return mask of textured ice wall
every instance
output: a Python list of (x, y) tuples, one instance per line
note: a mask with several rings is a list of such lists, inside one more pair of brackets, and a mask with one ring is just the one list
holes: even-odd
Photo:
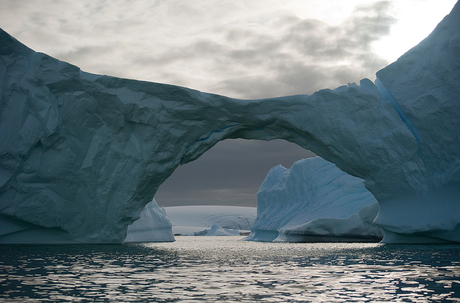
[[(226, 138), (269, 139), (281, 138), (294, 142), (317, 153), (352, 174), (377, 180), (386, 188), (393, 184), (400, 191), (409, 185), (405, 179), (404, 166), (419, 161), (416, 140), (388, 101), (381, 105), (377, 89), (370, 80), (363, 80), (361, 86), (352, 85), (334, 90), (322, 90), (311, 96), (304, 95), (262, 100), (237, 100), (174, 86), (122, 79), (85, 73), (74, 66), (28, 49), (6, 33), (0, 32), (0, 77), (2, 100), (0, 150), (0, 212), (20, 224), (24, 222), (47, 228), (59, 228), (66, 232), (77, 242), (116, 243), (122, 242), (126, 235), (127, 226), (138, 217), (144, 205), (151, 201), (160, 184), (181, 164), (194, 160), (219, 141)], [(387, 148), (399, 142), (405, 143), (399, 149)]]
[(333, 164), (319, 157), (296, 161), (289, 170), (280, 165), (271, 169), (261, 186), (257, 195), (257, 217), (251, 228), (251, 234), (245, 240), (265, 241), (294, 242), (334, 241), (380, 241), (384, 232), (372, 223), (378, 211), (378, 203), (370, 192), (364, 187), (363, 180), (349, 175), (339, 169)]
[[(458, 100), (460, 93), (460, 6), (458, 2), (450, 15), (446, 17), (429, 37), (393, 64), (377, 73), (377, 87), (369, 79), (333, 90), (321, 90), (310, 96), (304, 95), (258, 100), (237, 100), (170, 85), (129, 80), (86, 73), (74, 66), (29, 49), (4, 32), (0, 30), (0, 134), (0, 213), (11, 230), (20, 229), (25, 225), (57, 230), (77, 242), (119, 243), (124, 240), (128, 225), (138, 218), (143, 206), (150, 202), (159, 186), (179, 165), (196, 159), (220, 140), (234, 138), (269, 140), (277, 138), (288, 140), (314, 152), (350, 174), (364, 179), (366, 187), (374, 194), (381, 206), (376, 222), (386, 230), (385, 242), (460, 241), (460, 137), (460, 108)], [(3, 233), (4, 238), (13, 234)]]
[(164, 208), (158, 206), (157, 202), (154, 199), (146, 205), (140, 214), (140, 218), (128, 226), (127, 235), (124, 242), (170, 242), (175, 241), (172, 229), (172, 224), (166, 214)]
[[(435, 242), (441, 239), (459, 242), (460, 238), (460, 3), (457, 3), (450, 15), (446, 17), (427, 38), (392, 64), (378, 72), (376, 82), (383, 99), (390, 101), (416, 140), (417, 146), (416, 150), (419, 161), (405, 165), (404, 173), (407, 184), (404, 190), (394, 191), (391, 187), (387, 188), (368, 181), (367, 185), (380, 203), (380, 212), (376, 220), (385, 230), (385, 242)], [(400, 148), (401, 144), (394, 144), (394, 148)]]
[[(377, 72), (377, 85), (381, 94), (381, 98), (392, 103), (402, 121), (406, 124), (417, 144), (416, 153), (420, 160), (404, 166), (404, 175), (407, 183), (404, 190), (394, 191), (392, 187), (386, 188), (374, 181), (370, 181), (366, 184), (379, 201), (380, 211), (376, 221), (386, 230), (384, 242), (435, 242), (441, 239), (460, 242), (460, 2), (458, 2), (452, 11), (425, 40), (387, 67)], [(399, 148), (404, 142), (392, 145), (394, 149)]]

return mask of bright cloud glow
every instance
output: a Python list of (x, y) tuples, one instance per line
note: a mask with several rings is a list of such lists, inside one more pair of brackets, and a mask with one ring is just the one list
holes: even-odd
[(433, 1), (423, 0), (408, 0), (406, 1), (397, 1), (394, 6), (395, 15), (397, 22), (391, 28), (390, 34), (374, 44), (374, 49), (375, 53), (391, 62), (396, 60), (397, 58), (424, 39), (450, 11), (457, 1), (452, 0)]

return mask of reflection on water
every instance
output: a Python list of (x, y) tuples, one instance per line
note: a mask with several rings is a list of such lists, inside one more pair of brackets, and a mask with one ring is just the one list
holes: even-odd
[(353, 243), (304, 243), (300, 244), (276, 243), (260, 243), (237, 241), (241, 237), (177, 237), (175, 243), (158, 243), (122, 245), (0, 245), (0, 302), (47, 301), (55, 302), (64, 301), (168, 302), (217, 301), (312, 302), (373, 302), (377, 301), (402, 302), (460, 301), (460, 245), (413, 245), (409, 246)]

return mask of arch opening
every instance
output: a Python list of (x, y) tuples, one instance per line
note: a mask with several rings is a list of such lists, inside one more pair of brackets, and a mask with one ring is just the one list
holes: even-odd
[(210, 205), (256, 206), (256, 193), (271, 168), (279, 164), (289, 168), (295, 161), (305, 158), (317, 156), (315, 154), (292, 143), (282, 140), (263, 141), (257, 140), (228, 139), (221, 141), (197, 159), (179, 167), (175, 171), (159, 188), (155, 196), (157, 203), (161, 206)]

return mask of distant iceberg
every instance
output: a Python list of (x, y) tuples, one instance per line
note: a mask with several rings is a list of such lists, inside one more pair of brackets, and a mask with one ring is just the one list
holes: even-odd
[(175, 241), (172, 229), (172, 224), (168, 218), (164, 209), (159, 207), (156, 201), (154, 200), (147, 204), (141, 213), (140, 218), (128, 226), (127, 236), (124, 241), (125, 243), (136, 242), (170, 242)]
[(244, 240), (261, 241), (288, 242), (321, 242), (380, 241), (383, 236), (383, 231), (372, 223), (378, 211), (378, 202), (364, 186), (363, 180), (349, 175), (339, 169), (333, 164), (319, 157), (299, 160), (293, 164), (290, 170), (278, 165), (270, 170), (261, 186), (257, 196), (257, 217), (251, 228), (251, 234)]
[(0, 29), (0, 226), (8, 226), (0, 235), (0, 243), (63, 243), (122, 243), (127, 235), (128, 226), (138, 218), (145, 205), (151, 201), (159, 187), (179, 165), (195, 160), (221, 140), (235, 138), (264, 140), (283, 139), (310, 150), (349, 174), (363, 179), (366, 187), (379, 202), (379, 210), (374, 222), (385, 231), (384, 243), (441, 243), (460, 242), (460, 2), (450, 12), (428, 37), (389, 66), (377, 72), (375, 83), (367, 79), (331, 90), (326, 88), (312, 94), (253, 100), (240, 100), (171, 85), (130, 80), (87, 73), (75, 66), (30, 49)]

